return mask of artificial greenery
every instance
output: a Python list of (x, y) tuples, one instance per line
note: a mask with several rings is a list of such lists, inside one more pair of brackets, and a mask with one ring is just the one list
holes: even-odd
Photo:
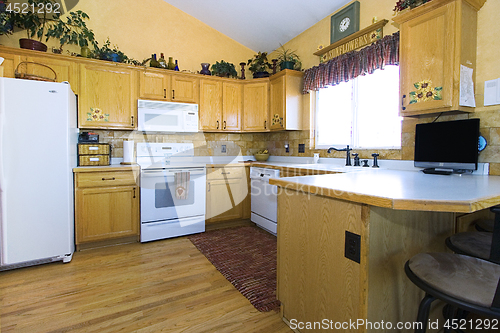
[(396, 3), (395, 8), (392, 10), (395, 12), (401, 11), (407, 8), (413, 8), (425, 3), (426, 3), (432, 0), (398, 0)]
[(95, 48), (91, 55), (93, 58), (110, 61), (126, 63), (136, 65), (141, 65), (142, 63), (137, 60), (130, 58), (126, 55), (115, 45), (111, 48), (111, 44), (108, 36), (106, 41), (102, 47), (99, 47), (97, 42), (95, 42)]
[(235, 68), (234, 64), (226, 62), (222, 59), (221, 62), (217, 62), (211, 66), (212, 74), (213, 75), (215, 75), (225, 77), (237, 77), (237, 72)]
[(5, 0), (0, 0), (0, 35), (3, 35), (12, 34), (14, 25), (13, 24), (13, 17), (10, 13), (6, 11), (7, 5), (7, 1)]
[(272, 65), (268, 62), (267, 56), (267, 52), (257, 52), (259, 53), (254, 56), (255, 57), (248, 60), (249, 69), (252, 73), (263, 72), (267, 72), (267, 69), (271, 69)]
[(276, 50), (277, 54), (278, 65), (281, 66), (282, 63), (286, 62), (290, 62), (294, 63), (294, 69), (300, 70), (301, 68), (301, 63), (300, 58), (296, 53), (296, 51), (293, 51), (289, 49), (285, 49), (285, 47), (284, 46), (280, 44), (280, 48)]
[(84, 11), (79, 10), (75, 12), (70, 12), (68, 16), (64, 20), (57, 16), (48, 29), (46, 35), (47, 39), (52, 37), (59, 39), (61, 47), (65, 44), (75, 44), (81, 47), (87, 47), (92, 45), (94, 49), (97, 48), (97, 43), (95, 39), (93, 31), (87, 27), (85, 20), (90, 18)]

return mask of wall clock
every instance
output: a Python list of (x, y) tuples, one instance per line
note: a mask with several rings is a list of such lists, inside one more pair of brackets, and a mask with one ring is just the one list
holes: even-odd
[(332, 44), (339, 40), (344, 38), (353, 33), (359, 31), (359, 21), (360, 5), (359, 1), (355, 1), (350, 5), (338, 12), (331, 16), (331, 39), (330, 43)]

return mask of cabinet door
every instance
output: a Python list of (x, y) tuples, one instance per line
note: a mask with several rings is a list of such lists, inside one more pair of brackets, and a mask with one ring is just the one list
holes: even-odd
[[(57, 77), (56, 81), (61, 82), (65, 81), (69, 82), (72, 90), (75, 94), (79, 94), (79, 87), (78, 66), (75, 62), (62, 60), (58, 58), (40, 56), (35, 56), (27, 57), (27, 64), (22, 64), (19, 68), (25, 73), (38, 75), (50, 78), (54, 78), (54, 71)], [(41, 64), (50, 67), (52, 70), (46, 67), (38, 65)], [(33, 65), (29, 62), (35, 63)]]
[(128, 68), (121, 68), (115, 65), (106, 65), (80, 64), (81, 90), (79, 101), (79, 128), (124, 129), (133, 129), (136, 127), (137, 113), (137, 88), (136, 71)]
[(226, 180), (212, 180), (207, 182), (207, 205), (206, 209), (207, 223), (220, 222), (230, 220), (241, 219), (243, 215), (243, 205), (237, 202), (233, 196), (239, 189), (240, 180), (236, 179), (230, 179)]
[(78, 244), (87, 242), (98, 241), (137, 235), (139, 222), (138, 197), (138, 186), (120, 186), (121, 187), (81, 188), (76, 190), (76, 205), (75, 209), (76, 219), (76, 243)]
[(416, 17), (406, 22), (401, 25), (400, 78), (400, 88), (403, 106), (402, 114), (407, 115), (422, 113), (423, 110), (432, 110), (452, 106), (454, 89), (453, 85), (455, 48), (455, 7), (457, 3), (453, 2)]
[(268, 113), (269, 107), (268, 96), (269, 82), (260, 82), (256, 83), (244, 84), (244, 111), (243, 109), (244, 116), (243, 129), (246, 131), (267, 131), (269, 128), (268, 123)]
[(222, 86), (222, 82), (213, 80), (200, 79), (200, 92), (199, 115), (200, 126), (198, 127), (202, 130), (222, 130), (222, 97), (223, 93)]
[(272, 80), (270, 83), (270, 129), (273, 130), (277, 129), (280, 130), (284, 128), (285, 106), (285, 76), (281, 76), (276, 79)]
[(145, 71), (140, 73), (140, 98), (152, 99), (165, 100), (169, 100), (170, 88), (170, 75)]
[(190, 77), (184, 77), (181, 75), (172, 75), (172, 79), (171, 81), (172, 85), (171, 100), (177, 102), (198, 103), (199, 98), (198, 93), (198, 89), (199, 79)]
[(15, 70), (18, 65), (23, 59), (21, 56), (12, 54), (10, 53), (0, 53), (0, 57), (4, 57), (4, 61), (0, 67), (0, 77), (3, 77), (14, 78), (14, 74)]
[(222, 92), (223, 100), (223, 130), (237, 131), (241, 130), (241, 116), (243, 108), (243, 99), (242, 84), (225, 82), (223, 84), (223, 94)]

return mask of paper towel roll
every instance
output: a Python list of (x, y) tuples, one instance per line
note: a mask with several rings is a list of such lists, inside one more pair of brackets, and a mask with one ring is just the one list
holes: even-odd
[(123, 163), (125, 163), (130, 164), (135, 162), (134, 159), (134, 141), (123, 141)]

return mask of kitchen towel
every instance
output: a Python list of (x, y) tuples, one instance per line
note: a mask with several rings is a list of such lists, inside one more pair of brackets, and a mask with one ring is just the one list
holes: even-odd
[(174, 176), (175, 180), (175, 193), (176, 199), (183, 200), (187, 199), (188, 198), (189, 190), (190, 176), (190, 172), (176, 172)]
[(130, 141), (124, 140), (123, 143), (123, 163), (130, 164), (134, 163), (134, 141)]

